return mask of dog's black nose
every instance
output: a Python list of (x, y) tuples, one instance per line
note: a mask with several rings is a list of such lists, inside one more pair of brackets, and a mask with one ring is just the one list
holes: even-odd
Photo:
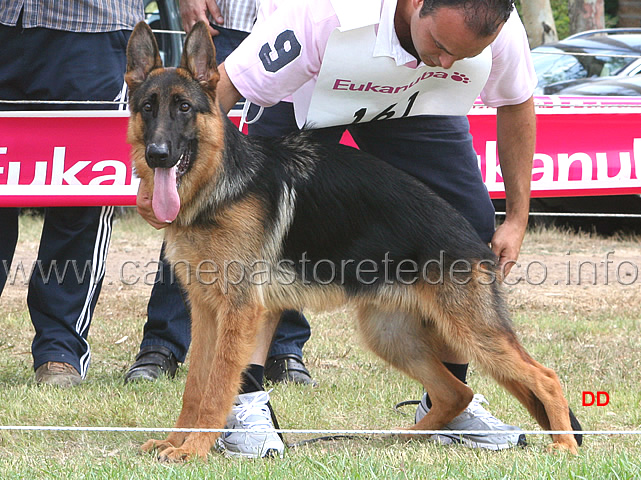
[(152, 168), (168, 168), (172, 166), (170, 159), (169, 146), (165, 143), (160, 144), (152, 143), (146, 146), (146, 156), (148, 165)]

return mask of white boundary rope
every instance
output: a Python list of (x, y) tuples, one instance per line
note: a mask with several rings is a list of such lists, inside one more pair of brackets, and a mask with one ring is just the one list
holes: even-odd
[[(559, 217), (586, 217), (609, 218), (641, 218), (641, 214), (628, 214), (606, 213), (573, 213), (567, 212), (563, 213), (549, 212), (529, 212), (529, 216), (536, 216)], [(494, 214), (500, 216), (505, 216), (506, 212), (499, 211)], [(627, 194), (630, 195), (640, 195), (638, 194)]]
[[(174, 30), (169, 30), (153, 29), (152, 32), (154, 33), (167, 34), (171, 34), (182, 35), (182, 36), (186, 35), (186, 32), (181, 30), (176, 31)], [(613, 56), (615, 55), (611, 55), (609, 56)]]
[[(621, 54), (602, 52), (595, 53), (563, 51), (559, 50), (560, 51), (537, 51), (536, 54), (549, 55), (560, 55), (577, 56), (598, 57), (596, 56), (615, 58), (640, 58), (640, 55), (630, 54)], [(153, 29), (152, 33), (171, 34), (184, 36), (187, 32), (180, 30), (169, 30)], [(553, 45), (548, 44), (543, 46), (547, 47), (553, 47)]]
[[(581, 52), (559, 51), (537, 51), (533, 53), (544, 55), (561, 55), (574, 56), (597, 57), (624, 58), (640, 58), (640, 55), (628, 54), (617, 54), (604, 52), (594, 53)], [(545, 44), (540, 46), (553, 47), (549, 44)], [(174, 33), (172, 32), (165, 32), (168, 33)]]
[[(110, 432), (137, 432), (152, 433), (165, 432), (174, 433), (178, 432), (197, 433), (221, 433), (242, 431), (252, 433), (264, 433), (264, 430), (246, 429), (248, 430), (234, 429), (181, 428), (161, 427), (114, 427), (60, 426), (10, 425), (8, 426), (0, 426), (0, 431), (61, 431)], [(401, 429), (379, 430), (355, 429), (332, 430), (314, 429), (275, 429), (279, 433), (288, 433), (322, 435), (367, 435), (371, 436), (380, 435), (471, 435), (505, 435), (504, 431), (490, 430), (405, 430)], [(519, 432), (528, 435), (547, 435), (570, 434), (593, 435), (641, 435), (641, 430), (592, 430), (576, 431), (554, 430), (523, 430)]]
[[(0, 104), (30, 105), (46, 105), (50, 104), (57, 105), (126, 105), (129, 103), (125, 101), (101, 100), (10, 100), (0, 99)], [(16, 112), (4, 112), (10, 114)], [(72, 113), (78, 113), (77, 111)]]

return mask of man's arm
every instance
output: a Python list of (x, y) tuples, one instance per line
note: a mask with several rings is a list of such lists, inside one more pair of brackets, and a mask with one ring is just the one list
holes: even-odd
[(217, 100), (224, 114), (228, 114), (233, 107), (242, 97), (229, 78), (226, 72), (224, 63), (218, 66), (220, 78), (216, 88), (216, 92)]
[(533, 98), (531, 97), (526, 101), (520, 104), (498, 107), (497, 112), (497, 136), (498, 150), (506, 193), (506, 216), (505, 221), (497, 230), (492, 240), (492, 249), (498, 257), (500, 265), (505, 269), (505, 276), (509, 273), (513, 262), (517, 260), (525, 233), (528, 221), (533, 157), (535, 149), (536, 127)]

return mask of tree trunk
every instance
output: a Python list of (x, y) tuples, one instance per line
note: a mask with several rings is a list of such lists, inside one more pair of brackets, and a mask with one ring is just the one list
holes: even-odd
[(521, 2), (521, 9), (523, 17), (523, 22), (527, 33), (530, 49), (539, 45), (549, 43), (556, 42), (558, 37), (550, 4), (550, 0), (525, 0)]
[(604, 28), (605, 24), (604, 7), (604, 0), (569, 0), (569, 9), (570, 31), (571, 34), (582, 32), (587, 30), (600, 29)]

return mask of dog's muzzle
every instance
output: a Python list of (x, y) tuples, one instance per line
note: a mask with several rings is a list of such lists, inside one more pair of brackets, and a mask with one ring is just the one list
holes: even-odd
[(173, 167), (176, 162), (170, 158), (170, 149), (167, 143), (158, 144), (152, 143), (147, 145), (146, 150), (146, 159), (150, 168), (168, 168)]

